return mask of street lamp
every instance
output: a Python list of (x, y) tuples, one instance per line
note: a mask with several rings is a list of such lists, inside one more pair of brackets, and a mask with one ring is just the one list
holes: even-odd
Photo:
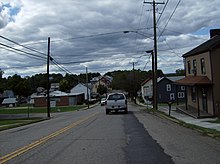
[[(149, 50), (145, 52), (147, 53), (151, 53), (152, 57), (152, 74), (153, 90), (153, 108), (156, 109), (157, 109), (157, 66), (156, 53), (157, 49), (156, 48), (157, 46), (155, 42), (154, 43), (154, 50)], [(131, 32), (136, 33), (143, 36), (147, 37), (147, 36), (143, 34), (138, 32), (139, 31), (123, 31), (123, 33), (126, 33), (124, 34)]]

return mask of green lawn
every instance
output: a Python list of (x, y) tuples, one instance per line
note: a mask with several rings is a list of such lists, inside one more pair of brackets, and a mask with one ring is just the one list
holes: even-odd
[[(46, 119), (40, 118), (24, 118), (22, 119), (14, 119), (0, 120), (0, 131), (12, 128), (29, 124), (45, 120)], [(47, 109), (46, 107), (42, 108), (31, 107), (25, 106), (20, 106), (22, 107), (5, 108), (1, 107), (0, 110), (0, 114), (27, 114), (28, 112), (31, 113), (47, 113)], [(51, 113), (61, 112), (74, 111), (81, 109), (86, 107), (86, 105), (75, 105), (77, 106), (59, 107), (51, 107)]]
[(33, 123), (39, 122), (44, 120), (46, 119), (38, 118), (27, 118), (25, 119), (16, 119), (10, 120), (12, 119), (4, 120), (0, 120), (0, 131), (3, 130), (4, 130), (17, 127)]
[(218, 120), (213, 121), (209, 121), (209, 122), (214, 123), (219, 123), (220, 125), (220, 118), (216, 119)]
[[(45, 107), (42, 108), (38, 107), (30, 107), (24, 106), (22, 107), (5, 108), (2, 108), (1, 106), (0, 110), (0, 114), (18, 114), (35, 113), (47, 113), (47, 108)], [(51, 113), (62, 112), (73, 111), (81, 109), (87, 106), (85, 105), (76, 105), (76, 106), (60, 107), (51, 107)]]

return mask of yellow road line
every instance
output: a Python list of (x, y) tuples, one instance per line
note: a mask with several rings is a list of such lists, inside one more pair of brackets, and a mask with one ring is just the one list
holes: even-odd
[(95, 113), (89, 116), (79, 120), (53, 133), (51, 133), (51, 134), (33, 142), (32, 143), (25, 146), (15, 151), (0, 158), (0, 164), (6, 163), (8, 161), (28, 151), (38, 146), (55, 137), (78, 125), (87, 120), (93, 117), (99, 113)]

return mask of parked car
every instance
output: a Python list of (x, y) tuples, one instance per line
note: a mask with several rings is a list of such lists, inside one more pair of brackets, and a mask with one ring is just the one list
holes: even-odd
[(112, 111), (118, 112), (119, 111), (124, 111), (125, 115), (128, 111), (127, 106), (127, 101), (126, 96), (122, 93), (113, 93), (109, 94), (106, 100), (106, 106), (105, 104), (106, 114), (110, 114), (108, 113)]
[(101, 101), (101, 106), (104, 106), (106, 102), (106, 98), (102, 98)]

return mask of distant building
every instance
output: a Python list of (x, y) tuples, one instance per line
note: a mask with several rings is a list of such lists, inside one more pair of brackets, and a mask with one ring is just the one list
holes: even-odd
[[(84, 99), (87, 100), (87, 88), (86, 84), (78, 83), (77, 85), (73, 87), (70, 91), (70, 93), (84, 93)], [(91, 98), (91, 93), (92, 89), (91, 84), (88, 84), (88, 95), (89, 101)]]
[(51, 83), (50, 92), (54, 91), (58, 91), (59, 89), (59, 83)]
[[(84, 93), (67, 93), (59, 91), (55, 91), (50, 93), (50, 101), (51, 107), (60, 106), (68, 106), (79, 105), (84, 103)], [(46, 107), (47, 105), (47, 96), (32, 95), (31, 100), (32, 103), (34, 107)]]
[(2, 95), (4, 99), (5, 98), (15, 98), (14, 92), (11, 90), (5, 90)]
[(17, 98), (5, 98), (2, 103), (2, 106), (11, 107), (16, 107), (18, 102), (16, 99)]

